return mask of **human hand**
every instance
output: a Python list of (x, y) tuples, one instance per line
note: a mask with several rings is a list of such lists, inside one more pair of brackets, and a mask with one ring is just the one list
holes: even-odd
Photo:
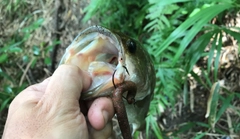
[[(112, 129), (111, 120), (114, 114), (114, 108), (111, 99), (106, 97), (98, 98), (91, 102), (83, 103), (79, 103), (79, 99), (82, 91), (88, 89), (91, 83), (91, 80), (88, 74), (79, 69), (77, 66), (67, 65), (61, 65), (54, 73), (51, 77), (38, 84), (33, 85), (27, 88), (17, 95), (10, 105), (7, 119), (3, 135), (3, 138), (11, 139), (12, 138), (25, 138), (23, 139), (31, 138), (38, 139), (36, 138), (65, 139), (85, 139), (92, 138), (105, 139), (111, 136)], [(88, 122), (86, 119), (87, 116)]]

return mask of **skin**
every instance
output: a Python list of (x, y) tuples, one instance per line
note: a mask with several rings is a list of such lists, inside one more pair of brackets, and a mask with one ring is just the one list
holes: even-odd
[(93, 138), (104, 139), (110, 137), (112, 130), (110, 122), (114, 114), (114, 110), (111, 98), (104, 97), (98, 98), (90, 102), (78, 102), (82, 91), (87, 90), (91, 83), (91, 80), (87, 73), (84, 72), (76, 66), (70, 65), (60, 65), (51, 77), (38, 84), (33, 85), (27, 88), (17, 95), (10, 105), (7, 119), (3, 135), (3, 139), (23, 138), (26, 139), (32, 138), (36, 139), (40, 138), (53, 139), (69, 138), (74, 139), (85, 138), (83, 139)]

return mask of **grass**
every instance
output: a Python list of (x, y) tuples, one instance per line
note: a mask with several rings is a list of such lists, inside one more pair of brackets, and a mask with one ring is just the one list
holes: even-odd
[[(93, 17), (98, 19), (102, 25), (112, 29), (120, 30), (125, 33), (139, 39), (152, 56), (156, 70), (156, 75), (157, 79), (155, 91), (155, 96), (151, 104), (148, 117), (146, 118), (147, 122), (147, 136), (155, 136), (155, 138), (178, 138), (178, 135), (185, 133), (198, 123), (194, 122), (181, 127), (181, 130), (175, 131), (170, 136), (166, 136), (166, 133), (162, 132), (158, 124), (156, 124), (156, 119), (162, 115), (164, 110), (174, 108), (175, 104), (179, 101), (177, 96), (183, 96), (184, 103), (186, 106), (190, 105), (189, 98), (189, 89), (184, 90), (183, 86), (189, 81), (188, 75), (191, 75), (197, 83), (205, 88), (210, 94), (213, 86), (217, 81), (222, 79), (219, 72), (221, 52), (223, 46), (222, 37), (227, 34), (240, 42), (239, 29), (234, 30), (232, 26), (226, 26), (224, 19), (227, 15), (239, 12), (239, 2), (234, 0), (224, 1), (209, 0), (205, 1), (174, 0), (166, 1), (145, 0), (126, 2), (122, 0), (115, 2), (108, 0), (104, 3), (99, 0), (92, 0), (90, 4), (85, 10), (86, 12), (85, 21)], [(233, 105), (233, 98), (238, 99), (238, 94), (234, 93), (228, 94), (228, 97), (224, 98), (221, 92), (227, 93), (221, 90), (219, 85), (218, 90), (208, 102), (212, 102), (211, 111), (209, 118), (209, 122), (199, 124), (207, 132), (196, 132), (194, 138), (207, 138), (215, 130), (216, 134), (224, 135), (238, 133), (238, 132), (229, 133), (220, 128), (214, 127), (219, 120), (226, 115), (227, 109), (239, 107)], [(205, 65), (201, 65), (202, 74), (198, 75), (193, 71), (195, 66), (206, 56), (209, 57)], [(238, 124), (232, 126), (238, 127)], [(224, 107), (216, 107), (220, 105)], [(205, 49), (211, 49), (208, 51)]]
[[(103, 2), (99, 0), (91, 0), (91, 3), (87, 6), (83, 12), (85, 13), (84, 20), (86, 22), (93, 18), (99, 20), (100, 24), (111, 29), (118, 30), (139, 40), (151, 55), (156, 71), (156, 75), (157, 79), (154, 98), (151, 103), (150, 109), (146, 119), (147, 123), (146, 130), (147, 137), (159, 138), (184, 138), (184, 135), (195, 139), (222, 136), (228, 135), (234, 137), (240, 132), (239, 115), (239, 107), (237, 104), (240, 96), (237, 92), (240, 90), (232, 90), (224, 86), (218, 86), (214, 88), (218, 81), (223, 79), (220, 70), (226, 70), (221, 64), (222, 50), (226, 46), (221, 38), (230, 36), (239, 42), (240, 40), (239, 27), (227, 26), (231, 23), (226, 20), (234, 20), (234, 16), (239, 12), (240, 3), (236, 0), (199, 0), (201, 1), (179, 0), (160, 1), (152, 0), (126, 1), (122, 0), (116, 1), (107, 0)], [(6, 109), (14, 97), (27, 86), (41, 80), (46, 76), (46, 72), (42, 69), (47, 69), (51, 62), (49, 54), (55, 44), (59, 44), (59, 41), (53, 41), (48, 38), (50, 29), (46, 29), (46, 23), (50, 16), (44, 16), (47, 12), (43, 10), (45, 5), (38, 2), (32, 2), (25, 0), (2, 0), (0, 7), (2, 10), (2, 17), (5, 22), (5, 26), (0, 29), (2, 37), (0, 43), (0, 112)], [(177, 125), (178, 129), (168, 131), (163, 128), (159, 119), (168, 111), (171, 111), (167, 118), (179, 112), (176, 106), (180, 103), (186, 107), (190, 107), (190, 80), (189, 76), (200, 86), (206, 90), (208, 94), (212, 93), (213, 97), (206, 102), (205, 106), (209, 105), (211, 112), (208, 119), (201, 121), (184, 121), (183, 119), (184, 124)], [(195, 71), (196, 67), (200, 67), (201, 75)], [(71, 19), (75, 19), (71, 12), (67, 12), (66, 16), (71, 15)], [(221, 127), (222, 124), (226, 126), (226, 129)], [(199, 64), (204, 60), (205, 64)]]
[[(46, 68), (50, 64), (50, 60), (49, 53), (53, 46), (44, 44), (44, 42), (40, 43), (28, 43), (34, 38), (33, 36), (41, 27), (44, 21), (44, 18), (34, 18), (35, 15), (29, 11), (31, 9), (25, 9), (28, 7), (32, 7), (34, 3), (30, 3), (27, 1), (9, 1), (3, 0), (3, 5), (1, 5), (2, 13), (2, 19), (9, 25), (4, 25), (1, 31), (1, 33), (4, 37), (1, 38), (0, 43), (0, 87), (0, 102), (1, 106), (0, 108), (0, 112), (6, 108), (14, 97), (25, 88), (30, 85), (36, 82), (35, 80), (39, 79), (38, 77), (34, 76), (35, 79), (31, 78), (34, 75), (30, 76), (31, 69), (38, 69), (39, 66), (44, 64)], [(44, 62), (40, 61), (44, 60)]]

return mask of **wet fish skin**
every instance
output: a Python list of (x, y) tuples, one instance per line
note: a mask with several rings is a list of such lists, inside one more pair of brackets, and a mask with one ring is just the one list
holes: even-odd
[[(156, 80), (154, 67), (149, 55), (145, 49), (143, 48), (139, 42), (123, 34), (118, 32), (113, 32), (116, 33), (121, 38), (122, 46), (124, 47), (126, 62), (126, 66), (128, 70), (130, 76), (131, 77), (125, 80), (130, 80), (134, 82), (137, 86), (137, 93), (135, 98), (135, 102), (132, 106), (132, 104), (128, 104), (126, 100), (125, 101), (125, 105), (127, 112), (129, 123), (131, 124), (132, 132), (133, 133), (137, 130), (141, 130), (144, 128), (145, 122), (145, 118), (149, 109), (150, 102), (152, 99), (155, 86), (155, 80)], [(136, 44), (136, 48), (133, 52), (132, 47), (128, 47), (129, 41)]]
[[(61, 64), (66, 63), (75, 64), (81, 68), (84, 66), (85, 70), (89, 68), (90, 63), (94, 63), (94, 60), (87, 63), (75, 63), (80, 59), (77, 59), (79, 52), (83, 51), (86, 47), (90, 46), (91, 42), (95, 41), (97, 43), (85, 50), (89, 51), (87, 56), (92, 56), (99, 53), (115, 53), (118, 60), (118, 64), (113, 66), (118, 73), (116, 74), (116, 78), (118, 81), (120, 77), (123, 77), (123, 81), (131, 81), (135, 83), (137, 87), (137, 93), (135, 97), (135, 104), (128, 104), (125, 99), (124, 102), (127, 112), (128, 119), (133, 133), (137, 130), (141, 130), (141, 129), (145, 122), (145, 118), (147, 114), (149, 107), (151, 99), (152, 100), (155, 84), (155, 71), (149, 55), (139, 42), (121, 33), (115, 31), (111, 31), (103, 27), (99, 26), (93, 26), (86, 29), (80, 33), (68, 48), (60, 63)], [(111, 72), (112, 67), (110, 68), (105, 68), (111, 73), (109, 76), (110, 79), (105, 82), (104, 81), (99, 85), (83, 93), (81, 99), (92, 99), (98, 97), (111, 95), (111, 94), (115, 88), (112, 82), (112, 76), (114, 69)], [(95, 40), (101, 40), (101, 45)], [(124, 65), (127, 69), (127, 72), (123, 67)], [(97, 72), (99, 67), (95, 67)], [(114, 48), (107, 48), (109, 47), (116, 47)], [(115, 52), (116, 49), (119, 52)], [(108, 55), (105, 56), (108, 57)]]

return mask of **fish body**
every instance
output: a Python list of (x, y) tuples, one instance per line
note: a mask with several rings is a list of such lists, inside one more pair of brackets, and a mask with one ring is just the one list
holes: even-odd
[(133, 134), (136, 130), (140, 130), (142, 125), (144, 125), (146, 116), (148, 111), (151, 99), (152, 99), (155, 85), (155, 71), (152, 63), (150, 59), (149, 55), (140, 44), (140, 43), (133, 39), (121, 33), (110, 31), (110, 30), (100, 26), (91, 26), (80, 33), (67, 48), (65, 53), (61, 59), (60, 64), (64, 64), (64, 63), (76, 65), (83, 70), (89, 73), (92, 78), (92, 83), (90, 87), (87, 91), (82, 93), (81, 99), (85, 100), (92, 99), (103, 96), (110, 96), (115, 88), (115, 85), (121, 83), (125, 81), (131, 81), (135, 83), (137, 87), (137, 93), (135, 97), (135, 104), (128, 104), (126, 100), (124, 100), (125, 108), (126, 106), (127, 115), (132, 132)]

